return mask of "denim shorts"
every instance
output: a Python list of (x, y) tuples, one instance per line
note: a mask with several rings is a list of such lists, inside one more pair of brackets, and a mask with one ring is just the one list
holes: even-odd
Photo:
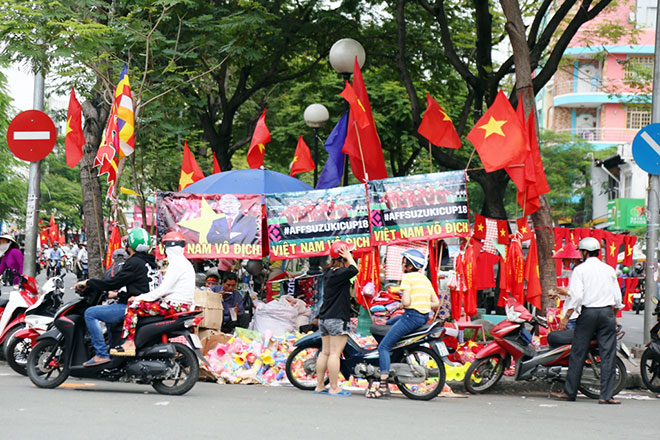
[(327, 319), (320, 319), (319, 324), (319, 328), (321, 336), (333, 336), (348, 335), (348, 322), (341, 319), (333, 318)]

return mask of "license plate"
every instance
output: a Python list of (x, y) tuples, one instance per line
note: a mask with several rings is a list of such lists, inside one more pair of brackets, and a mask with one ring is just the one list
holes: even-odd
[(633, 298), (636, 299), (637, 299), (641, 298), (641, 294), (637, 293), (635, 293), (634, 295), (633, 293)]
[(435, 345), (437, 350), (441, 356), (448, 356), (449, 353), (444, 342), (436, 342)]
[(195, 334), (190, 334), (191, 340), (195, 348), (201, 349), (202, 345), (201, 341), (197, 335)]

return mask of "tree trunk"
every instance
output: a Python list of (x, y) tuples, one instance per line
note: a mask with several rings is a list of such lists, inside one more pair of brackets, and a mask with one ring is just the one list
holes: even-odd
[(470, 177), (479, 184), (484, 192), (484, 204), (481, 211), (481, 215), (492, 218), (499, 219), (507, 219), (507, 214), (504, 205), (504, 195), (508, 181), (508, 176), (504, 170), (500, 170), (490, 173), (488, 173), (483, 170), (479, 170), (470, 172)]
[(106, 245), (103, 224), (103, 201), (97, 172), (93, 167), (94, 161), (101, 139), (104, 123), (107, 119), (109, 112), (101, 99), (97, 102), (84, 101), (82, 107), (85, 118), (84, 133), (86, 141), (83, 151), (83, 157), (80, 163), (80, 174), (82, 190), (84, 224), (89, 258), (89, 278), (100, 278), (103, 273), (103, 262)]
[[(526, 116), (531, 109), (536, 113), (534, 94), (531, 72), (530, 54), (520, 10), (518, 0), (500, 0), (507, 21), (505, 28), (509, 36), (513, 52), (516, 75), (516, 96), (523, 92), (523, 102)], [(542, 310), (546, 309), (549, 301), (548, 294), (550, 289), (556, 287), (556, 275), (555, 264), (551, 257), (554, 246), (554, 238), (552, 232), (552, 219), (547, 199), (541, 195), (541, 208), (531, 215), (537, 239), (538, 251), (539, 270), (542, 288)]]

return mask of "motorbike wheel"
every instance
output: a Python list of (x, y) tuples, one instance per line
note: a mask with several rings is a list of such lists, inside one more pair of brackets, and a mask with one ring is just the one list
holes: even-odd
[(471, 364), (465, 374), (464, 383), (466, 390), (473, 394), (479, 394), (490, 390), (493, 386), (499, 382), (505, 370), (505, 362), (498, 354), (477, 360)]
[(10, 359), (9, 358), (9, 351), (8, 347), (14, 338), (14, 334), (20, 330), (25, 329), (25, 324), (21, 323), (10, 329), (2, 345), (1, 350), (2, 357), (6, 360)]
[(660, 361), (656, 360), (651, 354), (650, 350), (647, 348), (643, 353), (640, 366), (642, 380), (647, 388), (654, 393), (660, 393)]
[[(622, 390), (625, 385), (627, 372), (625, 365), (621, 359), (616, 355), (615, 364), (615, 373), (616, 377), (614, 390), (613, 392), (613, 396), (617, 395)], [(596, 385), (580, 384), (579, 389), (583, 394), (592, 399), (600, 399), (600, 384)], [(600, 363), (599, 359), (594, 367), (590, 364), (585, 364), (584, 368), (596, 368), (600, 377)], [(584, 371), (583, 376), (584, 378)]]
[(178, 343), (174, 343), (177, 354), (173, 360), (175, 367), (178, 371), (175, 377), (168, 379), (159, 379), (152, 382), (153, 387), (159, 394), (174, 395), (182, 395), (191, 390), (197, 381), (199, 376), (199, 364), (195, 352), (185, 345)]
[(58, 342), (54, 339), (45, 339), (37, 343), (31, 351), (28, 357), (26, 366), (28, 375), (33, 384), (40, 388), (54, 388), (62, 384), (69, 377), (69, 368), (64, 357), (64, 352), (63, 341)]
[(446, 374), (442, 358), (434, 351), (426, 347), (420, 346), (406, 352), (408, 353), (396, 362), (407, 363), (423, 368), (426, 372), (426, 380), (418, 384), (410, 384), (399, 381), (396, 375), (394, 378), (394, 382), (402, 393), (411, 400), (430, 400), (437, 396), (442, 390), (445, 384)]
[(27, 368), (26, 370), (27, 361), (31, 348), (31, 338), (23, 338), (13, 337), (11, 340), (7, 348), (6, 358), (9, 365), (14, 371), (24, 376), (27, 376)]
[[(309, 391), (314, 390), (317, 384), (316, 367), (316, 363), (320, 350), (318, 347), (297, 347), (287, 358), (285, 370), (288, 380), (296, 387), (302, 390)], [(328, 383), (328, 379), (326, 379), (325, 383)]]

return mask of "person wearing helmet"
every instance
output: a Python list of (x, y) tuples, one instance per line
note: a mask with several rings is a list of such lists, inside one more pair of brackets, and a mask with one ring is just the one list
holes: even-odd
[[(110, 361), (108, 346), (105, 341), (100, 323), (105, 322), (107, 326), (124, 321), (128, 299), (156, 288), (159, 280), (158, 270), (154, 256), (148, 253), (151, 248), (151, 240), (147, 231), (141, 228), (134, 228), (129, 233), (128, 257), (119, 270), (114, 272), (109, 278), (89, 279), (76, 284), (76, 290), (83, 290), (90, 288), (96, 291), (110, 291), (108, 298), (117, 298), (116, 304), (99, 305), (88, 308), (84, 315), (85, 320), (96, 355), (82, 365), (86, 366), (94, 366), (103, 364)], [(108, 340), (111, 345), (111, 335), (108, 331)]]
[(426, 266), (426, 257), (422, 252), (416, 249), (409, 249), (402, 254), (402, 262), (403, 274), (400, 285), (401, 297), (401, 305), (405, 310), (403, 314), (387, 321), (387, 325), (393, 325), (378, 345), (380, 376), (380, 381), (377, 388), (367, 390), (365, 397), (370, 398), (380, 398), (389, 396), (388, 380), (390, 371), (390, 352), (399, 340), (407, 334), (412, 332), (425, 324), (428, 320), (431, 310), (439, 306), (439, 300), (431, 283), (423, 272)]
[(186, 241), (184, 236), (178, 232), (169, 232), (163, 237), (162, 242), (168, 261), (168, 266), (160, 286), (138, 296), (129, 298), (129, 302), (124, 319), (123, 332), (124, 344), (109, 351), (112, 356), (135, 356), (136, 348), (134, 341), (138, 318), (142, 316), (164, 316), (189, 310), (192, 305), (195, 287), (195, 272), (193, 266), (184, 254)]
[(20, 276), (23, 272), (24, 257), (15, 239), (11, 235), (5, 234), (0, 236), (0, 274), (4, 274), (7, 269), (14, 271), (14, 274), (12, 280), (13, 285), (17, 285), (20, 280)]
[[(64, 254), (61, 248), (59, 248), (59, 244), (56, 240), (52, 246), (48, 253), (48, 260), (53, 260), (56, 264), (55, 275), (60, 275), (61, 271), (61, 261), (64, 255)], [(50, 276), (54, 274), (50, 273), (47, 275)]]
[(601, 364), (601, 383), (599, 404), (620, 404), (621, 402), (612, 397), (615, 384), (616, 328), (615, 308), (622, 309), (622, 297), (614, 269), (600, 259), (600, 241), (590, 236), (579, 241), (578, 248), (584, 261), (574, 269), (569, 282), (570, 299), (568, 311), (560, 323), (560, 329), (564, 329), (574, 310), (581, 312), (577, 322), (572, 345), (567, 376), (563, 393), (552, 393), (556, 399), (575, 401), (590, 343), (595, 334), (598, 341)]
[[(319, 313), (319, 329), (322, 340), (322, 348), (316, 362), (317, 382), (314, 392), (342, 396), (350, 396), (350, 392), (341, 389), (338, 384), (338, 377), (340, 366), (340, 358), (348, 338), (348, 323), (350, 319), (350, 295), (351, 281), (358, 273), (357, 265), (351, 253), (354, 247), (343, 241), (337, 241), (331, 245), (330, 254), (332, 260), (330, 265), (323, 275), (323, 301)], [(325, 374), (327, 370), (329, 381), (329, 388), (325, 389)]]

